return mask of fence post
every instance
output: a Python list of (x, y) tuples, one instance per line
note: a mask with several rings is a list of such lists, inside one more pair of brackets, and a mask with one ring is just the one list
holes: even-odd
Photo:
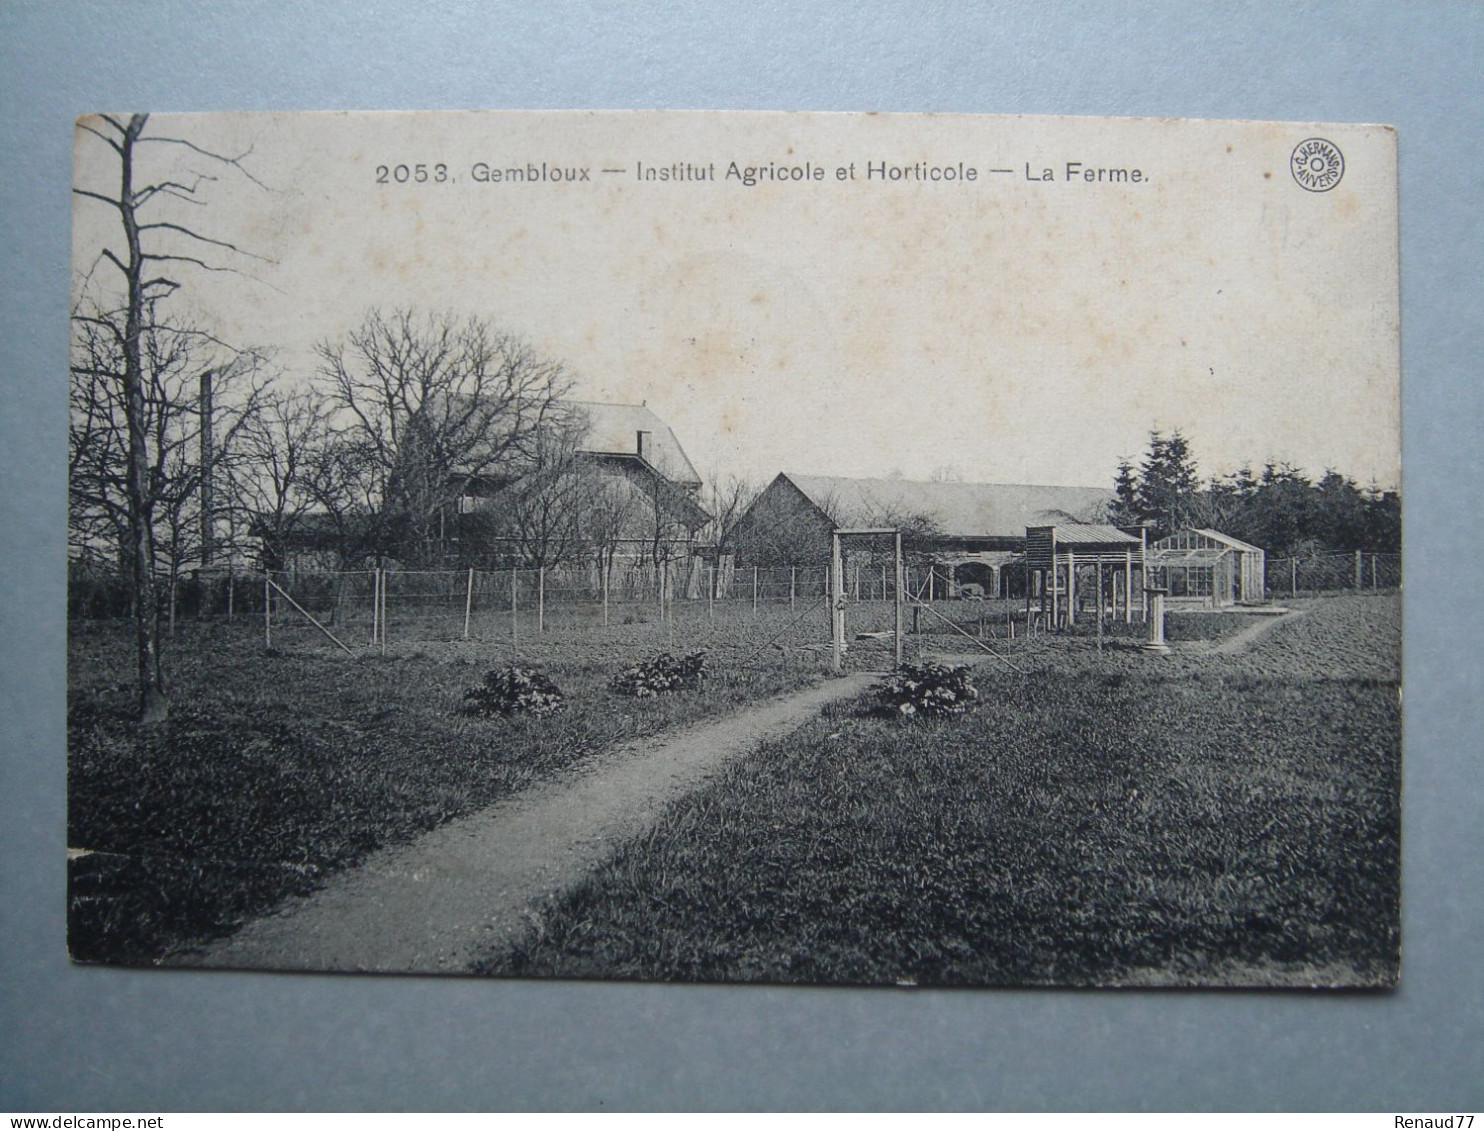
[(271, 576), (268, 570), (264, 572), (265, 617), (265, 647), (271, 648), (272, 644), (271, 627)]
[(388, 598), (388, 584), (387, 571), (383, 568), (380, 572), (381, 576), (380, 595), (380, 649), (382, 656), (385, 656), (387, 640)]
[[(893, 562), (894, 580), (894, 650), (895, 670), (902, 668), (903, 656), (903, 572), (901, 542), (901, 535), (899, 529), (894, 536), (894, 558)], [(883, 566), (883, 590), (885, 587), (885, 566)]]
[(518, 644), (518, 604), (517, 600), (518, 582), (518, 570), (512, 565), (511, 572), (511, 594), (510, 603), (512, 644)]
[(1371, 587), (1373, 591), (1378, 590), (1377, 579), (1377, 555), (1372, 552), (1371, 559)]
[(609, 581), (611, 566), (611, 560), (603, 560), (600, 564), (602, 599), (602, 623), (605, 628), (609, 626)]
[(716, 585), (716, 566), (708, 566), (708, 581), (707, 592), (708, 606), (708, 624), (714, 624), (714, 601)]
[(545, 568), (542, 566), (538, 568), (538, 634), (544, 634), (544, 592)]
[(844, 615), (845, 581), (840, 534), (835, 531), (832, 535), (831, 561), (828, 585), (831, 621), (832, 651), (832, 671), (839, 675), (843, 670), (845, 620)]
[(1291, 597), (1296, 597), (1297, 558), (1290, 558), (1290, 591)]
[(228, 580), (227, 601), (227, 620), (229, 624), (233, 623), (234, 607), (235, 573), (229, 568)]
[(475, 575), (475, 571), (472, 566), (468, 572), (463, 631), (463, 639), (468, 640), (470, 632), (470, 624)]
[(1354, 563), (1355, 587), (1358, 591), (1362, 588), (1363, 582), (1362, 552), (1359, 550), (1354, 551)]

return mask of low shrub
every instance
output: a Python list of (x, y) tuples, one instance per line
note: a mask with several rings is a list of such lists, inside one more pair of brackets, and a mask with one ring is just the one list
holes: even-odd
[(566, 709), (566, 699), (555, 683), (538, 668), (519, 664), (510, 664), (486, 673), (483, 684), (469, 689), (464, 694), (463, 713), (480, 717), (509, 716), (515, 714), (530, 714), (538, 717), (556, 714)]
[(932, 662), (926, 662), (919, 665), (905, 664), (877, 688), (877, 698), (884, 711), (900, 717), (932, 716), (963, 713), (977, 700), (977, 692), (969, 677), (971, 669), (967, 666), (952, 667)]
[(699, 689), (707, 674), (705, 651), (698, 651), (678, 658), (668, 653), (662, 653), (653, 658), (634, 665), (619, 673), (610, 680), (609, 687), (615, 693), (642, 698), (678, 691)]

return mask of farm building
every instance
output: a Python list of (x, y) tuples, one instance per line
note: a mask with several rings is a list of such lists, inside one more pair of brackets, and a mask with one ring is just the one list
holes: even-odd
[(1179, 531), (1155, 542), (1149, 547), (1148, 562), (1153, 582), (1169, 590), (1169, 603), (1173, 606), (1225, 607), (1235, 604), (1261, 603), (1265, 598), (1265, 552), (1260, 548), (1211, 529), (1188, 529)]
[[(507, 474), (459, 475), (451, 485), (452, 502), (439, 514), (433, 545), (423, 549), (424, 555), (486, 566), (514, 564), (539, 565), (581, 561), (589, 564), (628, 565), (648, 561), (686, 562), (695, 556), (698, 534), (711, 518), (698, 499), (702, 481), (672, 429), (645, 405), (565, 401), (554, 405), (534, 452)], [(342, 517), (308, 512), (281, 526), (276, 541), (264, 535), (264, 559), (277, 565), (324, 566), (330, 558), (369, 555), (374, 543), (391, 537), (374, 515)]]
[(1032, 580), (1026, 590), (1027, 612), (1031, 610), (1032, 594), (1039, 596), (1041, 612), (1047, 625), (1075, 625), (1079, 611), (1085, 608), (1110, 610), (1115, 618), (1134, 621), (1136, 606), (1142, 618), (1146, 549), (1143, 529), (1136, 534), (1110, 525), (1068, 523), (1027, 527), (1025, 563)]
[(817, 476), (783, 472), (776, 477), (733, 528), (727, 545), (739, 565), (819, 565), (829, 561), (831, 532), (839, 528), (900, 526), (912, 551), (930, 559), (946, 581), (948, 597), (964, 593), (1007, 595), (1012, 569), (1021, 563), (1028, 526), (1045, 523), (1089, 521), (1100, 517), (1112, 500), (1112, 492), (1103, 488), (940, 482)]
[[(485, 545), (489, 554), (535, 562), (555, 557), (624, 566), (660, 560), (685, 564), (691, 573), (699, 568), (697, 536), (711, 518), (698, 499), (703, 482), (672, 429), (646, 405), (564, 401), (554, 407), (550, 429), (557, 446), (566, 445), (571, 451), (559, 453), (554, 472), (538, 470), (513, 479), (469, 478), (462, 483), (456, 538)], [(558, 552), (532, 552), (542, 540)]]

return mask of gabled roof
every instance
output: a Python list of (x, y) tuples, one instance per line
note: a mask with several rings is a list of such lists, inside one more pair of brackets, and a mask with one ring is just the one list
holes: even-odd
[[(646, 433), (644, 460), (672, 483), (689, 488), (700, 488), (702, 481), (671, 428), (645, 405), (617, 404), (562, 399), (548, 403), (532, 402), (527, 406), (524, 424), (528, 426), (538, 418), (553, 430), (580, 429), (581, 435), (576, 450), (605, 455), (639, 456), (639, 433)], [(466, 395), (452, 398), (458, 404), (472, 404)]]
[(672, 482), (688, 486), (701, 486), (701, 479), (670, 427), (645, 405), (576, 401), (562, 401), (562, 405), (581, 413), (586, 418), (587, 428), (579, 449), (597, 454), (638, 455), (638, 437), (640, 432), (646, 433), (646, 448), (643, 454), (647, 462)]
[(1205, 528), (1199, 528), (1194, 532), (1212, 540), (1237, 550), (1252, 552), (1262, 552), (1261, 548), (1214, 530)]
[(1105, 506), (1113, 501), (1113, 491), (1105, 488), (916, 481), (892, 479), (865, 479), (785, 473), (781, 474), (819, 508), (844, 524), (921, 515), (932, 520), (940, 533), (950, 537), (1023, 539), (1028, 526), (1082, 521), (1099, 517)]
[(1076, 545), (1080, 546), (1097, 545), (1126, 545), (1137, 546), (1141, 545), (1141, 539), (1108, 524), (1063, 523), (1049, 526), (1042, 525), (1038, 529), (1049, 529), (1058, 545)]

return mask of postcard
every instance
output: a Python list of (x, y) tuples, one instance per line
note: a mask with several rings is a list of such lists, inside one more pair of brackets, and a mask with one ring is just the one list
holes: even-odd
[(1392, 987), (1400, 973), (1401, 521), (1396, 133), (1382, 125), (911, 114), (546, 112), (95, 114), (76, 121), (69, 445), (68, 947), (75, 961), (138, 966), (844, 985)]

